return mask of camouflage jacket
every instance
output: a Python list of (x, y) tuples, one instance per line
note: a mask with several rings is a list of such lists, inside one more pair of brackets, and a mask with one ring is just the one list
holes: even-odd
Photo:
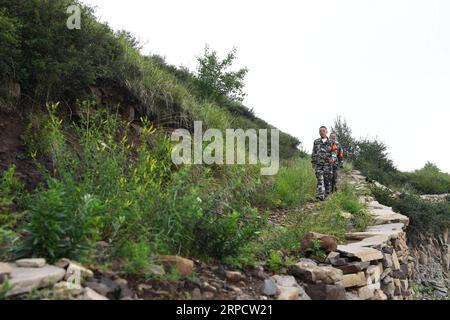
[(314, 143), (311, 160), (312, 164), (316, 166), (319, 165), (331, 165), (332, 161), (333, 158), (337, 158), (337, 150), (335, 151), (332, 150), (332, 142), (329, 138), (324, 142), (323, 143), (321, 138), (319, 138), (314, 141)]

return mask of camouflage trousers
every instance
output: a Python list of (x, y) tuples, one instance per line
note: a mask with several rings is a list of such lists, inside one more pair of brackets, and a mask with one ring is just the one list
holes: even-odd
[(332, 185), (333, 171), (332, 166), (328, 165), (317, 165), (315, 169), (317, 181), (316, 197), (322, 200), (323, 200), (332, 193)]
[(332, 169), (332, 176), (331, 183), (332, 185), (331, 190), (333, 193), (338, 191), (339, 175), (339, 167), (335, 166), (333, 166)]

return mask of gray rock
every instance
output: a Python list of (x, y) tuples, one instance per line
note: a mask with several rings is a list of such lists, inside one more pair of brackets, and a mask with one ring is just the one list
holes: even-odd
[(380, 278), (383, 280), (385, 278), (391, 274), (392, 274), (392, 269), (390, 268), (386, 268), (382, 273)]
[(268, 296), (276, 296), (278, 293), (278, 287), (274, 279), (270, 278), (264, 281), (264, 284), (262, 289), (262, 293)]
[(360, 299), (363, 300), (367, 300), (372, 298), (373, 296), (374, 298), (374, 289), (369, 287), (370, 286), (363, 286), (365, 287), (358, 288), (357, 293)]
[(273, 279), (278, 286), (287, 287), (297, 287), (299, 286), (297, 282), (293, 276), (286, 276), (274, 275), (274, 276), (270, 278)]
[(385, 253), (391, 255), (393, 253), (394, 249), (392, 247), (388, 246), (384, 246), (382, 249), (383, 253)]
[(201, 292), (199, 288), (195, 288), (192, 292), (191, 294), (192, 300), (202, 300), (202, 296)]
[(85, 288), (85, 292), (84, 293), (80, 298), (80, 300), (109, 300), (108, 298), (102, 295), (101, 295), (90, 288)]
[(9, 275), (13, 270), (13, 269), (10, 265), (6, 263), (0, 262), (0, 275)]
[[(395, 285), (393, 281), (388, 282), (390, 283), (384, 283), (384, 281), (381, 285), (381, 290), (390, 298), (394, 296), (395, 292)], [(386, 278), (385, 279), (386, 281)]]
[(344, 300), (361, 300), (358, 295), (352, 292), (346, 292), (346, 299)]
[(290, 267), (290, 273), (297, 277), (301, 280), (308, 283), (322, 283), (333, 284), (342, 280), (343, 272), (339, 269), (329, 266), (312, 266), (307, 263), (300, 262)]
[(57, 300), (66, 299), (72, 299), (79, 295), (83, 293), (83, 288), (78, 284), (71, 283), (64, 281), (60, 282), (59, 282), (53, 286), (53, 291), (54, 299), (59, 299)]
[(205, 291), (209, 291), (214, 293), (217, 292), (217, 288), (208, 283), (209, 282), (204, 281), (202, 285), (202, 287)]
[(390, 254), (383, 254), (383, 261), (382, 259), (383, 267), (386, 268), (391, 268), (393, 266), (392, 255)]
[(164, 267), (159, 265), (154, 264), (150, 264), (152, 265), (149, 265), (148, 270), (149, 274), (156, 276), (163, 276), (165, 275), (165, 271)]
[(90, 288), (100, 294), (100, 295), (108, 297), (110, 299), (118, 299), (120, 298), (121, 288), (116, 282), (109, 279), (105, 277), (103, 277), (99, 279), (93, 279), (89, 281), (85, 282), (85, 286)]
[(16, 261), (16, 265), (19, 267), (26, 268), (41, 268), (45, 266), (46, 264), (46, 260), (42, 258), (33, 258), (31, 259), (21, 259)]
[(336, 252), (330, 252), (327, 257), (325, 261), (330, 264), (334, 264), (334, 262), (338, 260), (340, 257), (340, 253)]
[(21, 294), (27, 293), (35, 289), (37, 289), (49, 287), (55, 284), (64, 278), (65, 270), (57, 267), (47, 265), (41, 268), (22, 268), (11, 265), (12, 271), (10, 274), (9, 284), (11, 288), (7, 293), (6, 296), (13, 296)]
[(344, 287), (338, 284), (334, 285), (324, 284), (308, 284), (305, 289), (309, 297), (313, 300), (346, 300), (346, 293)]
[(339, 269), (344, 273), (342, 274), (347, 274), (356, 273), (366, 269), (371, 264), (368, 262), (351, 262), (347, 264), (342, 266), (337, 266), (335, 267)]
[(67, 267), (66, 272), (64, 279), (69, 281), (72, 276), (78, 277), (79, 276), (82, 280), (90, 278), (92, 278), (94, 275), (92, 271), (75, 262), (69, 260), (68, 259), (69, 263)]
[(306, 258), (302, 258), (297, 262), (302, 264), (303, 264), (303, 265), (312, 267), (317, 266), (317, 264), (314, 260)]
[(269, 278), (269, 274), (268, 276), (264, 271), (264, 268), (262, 266), (258, 266), (260, 267), (256, 267), (253, 271), (252, 269), (251, 275), (256, 278), (261, 280), (265, 280), (265, 279)]

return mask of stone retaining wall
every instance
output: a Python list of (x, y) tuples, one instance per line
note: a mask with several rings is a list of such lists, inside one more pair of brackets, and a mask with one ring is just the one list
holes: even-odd
[(374, 200), (370, 195), (370, 191), (364, 177), (359, 172), (354, 171), (351, 176), (350, 182), (365, 195), (362, 199), (366, 204), (373, 220), (373, 225), (367, 228), (366, 232), (355, 232), (347, 234), (348, 244), (337, 246), (337, 250), (330, 253), (324, 263), (317, 263), (309, 259), (302, 259), (289, 270), (303, 285), (307, 294), (311, 299), (332, 300), (351, 300), (355, 299), (372, 300), (402, 300), (409, 299), (413, 296), (412, 281), (414, 274), (414, 258), (411, 257), (407, 242), (405, 230), (409, 222), (408, 217), (394, 212), (391, 208), (382, 205)]

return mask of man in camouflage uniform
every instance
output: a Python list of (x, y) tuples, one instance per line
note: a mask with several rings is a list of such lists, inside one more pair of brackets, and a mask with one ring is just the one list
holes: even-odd
[(340, 144), (337, 139), (337, 134), (334, 132), (330, 134), (331, 148), (331, 152), (337, 154), (337, 158), (336, 160), (332, 165), (332, 180), (331, 178), (332, 184), (331, 190), (334, 194), (338, 189), (339, 177), (339, 169), (342, 168), (343, 164), (343, 156), (344, 158), (343, 150)]
[(316, 173), (317, 183), (316, 198), (322, 201), (326, 199), (326, 197), (330, 195), (332, 190), (332, 166), (337, 159), (337, 152), (332, 152), (331, 147), (331, 140), (329, 140), (327, 135), (328, 131), (326, 127), (322, 126), (319, 131), (320, 137), (314, 141), (311, 161)]

